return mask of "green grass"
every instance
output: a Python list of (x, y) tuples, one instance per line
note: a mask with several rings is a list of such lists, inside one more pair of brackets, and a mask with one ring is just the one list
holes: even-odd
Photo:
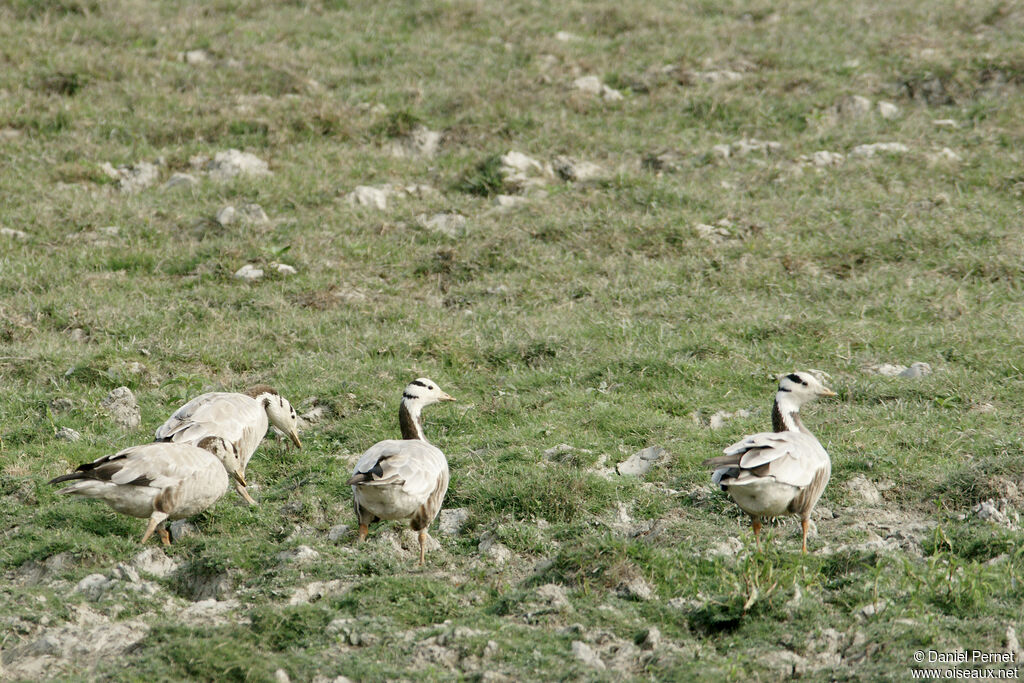
[[(0, 638), (4, 658), (87, 608), (115, 621), (141, 617), (151, 628), (131, 652), (115, 657), (78, 657), (46, 671), (69, 678), (271, 680), (280, 667), (296, 681), (343, 674), (355, 679), (482, 679), (488, 670), (519, 680), (775, 680), (784, 673), (765, 658), (781, 649), (807, 659), (797, 673), (810, 680), (904, 680), (915, 650), (1001, 649), (1007, 625), (1022, 631), (1020, 531), (977, 520), (971, 506), (990, 498), (1024, 505), (1020, 417), (1024, 412), (1024, 235), (1020, 228), (1024, 15), (1011, 3), (719, 2), (411, 3), (131, 3), (55, 0), (0, 3), (0, 226), (26, 232), (27, 240), (0, 237), (0, 613), (11, 615)], [(193, 520), (199, 530), (167, 551), (183, 566), (152, 598), (120, 589), (93, 604), (70, 589), (83, 577), (131, 560), (144, 525), (93, 503), (60, 498), (43, 482), (85, 461), (143, 441), (181, 403), (205, 389), (242, 387), (269, 382), (295, 404), (315, 395), (330, 416), (304, 434), (300, 452), (268, 436), (248, 469), (262, 505), (245, 509), (231, 495)], [(398, 392), (416, 376), (430, 376), (459, 401), (427, 412), (427, 435), (448, 454), (453, 476), (446, 505), (470, 509), (466, 531), (441, 541), (422, 571), (388, 544), (327, 541), (331, 526), (355, 523), (346, 480), (354, 455), (396, 432)], [(760, 554), (739, 511), (712, 488), (701, 461), (744, 434), (767, 428), (774, 373), (809, 368), (827, 370), (840, 397), (809, 407), (805, 420), (833, 456), (833, 477), (806, 558), (793, 523), (775, 527)], [(575, 185), (551, 178), (521, 206), (499, 212), (500, 156), (511, 149), (548, 163), (561, 154), (601, 164), (605, 178)], [(217, 183), (192, 170), (190, 159), (233, 147), (269, 162), (273, 176)], [(174, 619), (208, 577), (227, 577), (223, 596), (239, 602), (227, 622), (188, 626)], [(818, 170), (799, 159), (880, 141), (904, 142), (911, 150)], [(385, 212), (346, 202), (356, 185), (429, 184), (437, 195), (390, 198)], [(99, 401), (120, 384), (137, 393), (144, 424), (125, 434), (104, 414)], [(159, 160), (160, 183), (128, 196), (99, 167)], [(596, 474), (651, 444), (670, 451), (643, 482)], [(433, 159), (395, 159), (386, 146), (421, 125), (444, 134)], [(836, 116), (831, 107), (848, 94), (898, 104), (898, 118)], [(444, 211), (467, 216), (467, 234), (457, 240), (419, 229), (416, 216)], [(244, 264), (294, 264), (299, 274), (246, 285), (231, 275)], [(713, 146), (753, 138), (781, 143), (780, 152), (720, 159)], [(217, 224), (218, 210), (251, 202), (264, 207), (269, 225)], [(859, 473), (886, 489), (881, 510), (868, 509), (842, 485)], [(869, 365), (927, 361), (935, 372), (916, 381), (876, 376)], [(297, 587), (338, 579), (344, 588), (309, 605), (288, 605)], [(593, 74), (623, 94), (606, 102), (571, 89), (574, 78)], [(481, 557), (477, 542), (488, 531), (513, 552), (504, 566)], [(609, 669), (592, 670), (569, 654), (581, 638), (600, 653)], [(825, 628), (841, 633), (840, 665), (821, 668)], [(566, 588), (569, 608), (546, 608), (537, 591), (550, 582)], [(307, 565), (283, 564), (275, 555), (301, 544), (321, 553)], [(723, 220), (736, 238), (711, 244), (694, 227)], [(69, 559), (42, 584), (23, 579), (59, 552)], [(758, 408), (714, 431), (699, 423), (718, 411)], [(694, 73), (722, 69), (742, 74), (737, 82), (705, 84)], [(637, 578), (651, 585), (652, 600), (632, 600), (620, 587)], [(647, 531), (632, 537), (615, 524), (620, 505)], [(195, 188), (161, 188), (174, 171), (198, 175)], [(744, 546), (737, 559), (709, 552), (733, 536)], [(667, 149), (679, 159), (660, 173), (644, 161)], [(635, 645), (652, 626), (663, 640), (651, 653)], [(542, 452), (564, 442), (577, 449), (549, 462)], [(211, 64), (189, 65), (181, 55), (207, 49)], [(83, 433), (75, 444), (53, 438), (65, 425)], [(865, 617), (860, 608), (881, 601), (885, 611)], [(876, 533), (900, 548), (870, 546)], [(959, 162), (933, 156), (947, 146)]]

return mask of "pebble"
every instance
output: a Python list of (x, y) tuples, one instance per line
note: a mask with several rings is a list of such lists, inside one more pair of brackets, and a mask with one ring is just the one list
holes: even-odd
[(387, 206), (387, 202), (388, 192), (384, 189), (368, 186), (357, 186), (346, 198), (349, 204), (374, 208), (380, 210), (386, 210)]
[(213, 64), (214, 60), (212, 53), (204, 49), (186, 50), (182, 55), (182, 60), (187, 64), (195, 66), (205, 66)]
[(156, 182), (159, 176), (159, 172), (156, 165), (143, 161), (129, 166), (114, 167), (108, 162), (104, 162), (101, 166), (101, 170), (109, 177), (117, 181), (119, 190), (124, 193), (129, 194), (136, 193), (150, 186)]
[(616, 466), (617, 473), (621, 475), (631, 475), (641, 477), (647, 474), (657, 460), (668, 453), (666, 450), (659, 446), (651, 446), (636, 453), (626, 460)]
[(698, 82), (714, 84), (733, 82), (743, 79), (743, 75), (736, 71), (725, 69), (690, 72), (692, 79)]
[(442, 136), (440, 132), (431, 130), (421, 125), (416, 125), (409, 134), (391, 142), (388, 146), (388, 150), (392, 157), (413, 159), (422, 158), (430, 158), (436, 156), (439, 149)]
[(291, 265), (273, 262), (268, 265), (269, 267), (284, 276), (289, 276), (297, 274), (297, 269)]
[(600, 179), (606, 175), (604, 169), (600, 166), (592, 162), (575, 160), (569, 157), (564, 156), (560, 156), (555, 159), (553, 164), (555, 173), (564, 180), (571, 182), (583, 182)]
[(77, 431), (68, 427), (62, 427), (56, 431), (55, 437), (60, 441), (75, 442), (81, 439), (81, 434)]
[(133, 430), (141, 424), (141, 414), (133, 393), (128, 387), (122, 386), (113, 389), (101, 403), (102, 407), (112, 416), (115, 422), (125, 430)]
[(467, 221), (466, 217), (455, 213), (439, 213), (429, 216), (422, 214), (416, 215), (416, 220), (419, 226), (429, 231), (442, 234), (449, 237), (456, 238), (463, 235), (466, 231)]
[(10, 228), (2, 227), (4, 228), (0, 228), (0, 236), (8, 237), (9, 238), (19, 240), (28, 240), (28, 234), (22, 231)]
[(321, 553), (306, 545), (301, 545), (293, 549), (290, 549), (279, 552), (274, 556), (279, 560), (289, 562), (302, 563), (306, 563), (317, 559)]
[(263, 269), (258, 268), (251, 264), (246, 264), (234, 273), (234, 277), (249, 282), (256, 282), (263, 278), (264, 274)]
[(478, 548), (480, 553), (487, 556), (497, 564), (505, 564), (511, 557), (512, 553), (506, 546), (498, 541), (496, 535), (492, 532), (485, 532), (481, 537)]
[(440, 512), (439, 519), (439, 532), (446, 535), (459, 535), (469, 518), (469, 510), (466, 508), (456, 508), (454, 509), (444, 509)]
[(328, 532), (328, 540), (332, 542), (337, 543), (346, 540), (351, 536), (352, 532), (350, 528), (347, 524), (340, 524), (331, 527)]
[(872, 505), (876, 505), (882, 503), (882, 497), (877, 487), (862, 474), (858, 474), (845, 483), (844, 487), (851, 496), (860, 502)]
[(909, 152), (909, 148), (903, 143), (889, 142), (882, 142), (878, 143), (866, 144), (859, 145), (853, 148), (850, 153), (851, 157), (871, 158), (880, 153), (897, 154), (901, 154)]
[(582, 641), (573, 641), (571, 645), (572, 656), (586, 665), (599, 670), (605, 670), (606, 666), (596, 652), (588, 645)]
[(226, 181), (239, 176), (252, 176), (256, 177), (272, 175), (267, 163), (253, 154), (235, 149), (230, 149), (216, 154), (213, 160), (205, 163), (205, 169), (211, 178), (218, 181)]

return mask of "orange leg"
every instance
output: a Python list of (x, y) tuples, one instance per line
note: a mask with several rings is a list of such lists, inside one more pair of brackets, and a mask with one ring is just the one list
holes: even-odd
[(365, 542), (368, 532), (368, 524), (359, 524), (358, 533), (358, 542)]
[(420, 550), (420, 554), (419, 565), (422, 566), (425, 564), (425, 544), (426, 530), (424, 529), (420, 529), (418, 535), (419, 544)]
[(760, 519), (756, 517), (752, 517), (752, 526), (755, 539), (758, 550), (761, 548), (760, 543), (760, 533), (762, 526)]
[(805, 518), (801, 519), (802, 535), (802, 553), (805, 554), (807, 553), (807, 546), (806, 542), (807, 538), (809, 524), (809, 520)]
[(164, 546), (168, 546), (171, 545), (170, 535), (168, 530), (166, 526), (162, 526), (156, 531), (159, 535)]

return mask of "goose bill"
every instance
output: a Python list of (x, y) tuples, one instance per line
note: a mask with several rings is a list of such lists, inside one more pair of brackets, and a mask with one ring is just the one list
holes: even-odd
[(456, 401), (456, 399), (445, 392), (441, 392), (440, 396), (438, 398), (439, 401)]
[(287, 434), (291, 440), (297, 448), (301, 449), (302, 445), (297, 431), (291, 431)]

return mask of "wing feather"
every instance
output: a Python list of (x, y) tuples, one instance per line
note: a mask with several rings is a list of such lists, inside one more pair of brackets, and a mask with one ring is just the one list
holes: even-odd
[(707, 463), (719, 467), (728, 466), (738, 468), (739, 472), (726, 483), (733, 485), (750, 483), (764, 477), (773, 477), (776, 481), (798, 487), (807, 487), (822, 468), (830, 466), (828, 455), (818, 441), (811, 435), (800, 432), (788, 431), (784, 432), (768, 432), (751, 435), (724, 449), (725, 456), (710, 459)]
[(351, 484), (372, 486), (391, 485), (401, 486), (402, 490), (410, 496), (427, 498), (437, 489), (439, 480), (442, 475), (447, 476), (448, 470), (447, 462), (442, 452), (428, 443), (418, 440), (388, 440), (379, 442), (366, 451), (360, 458), (355, 467)]

